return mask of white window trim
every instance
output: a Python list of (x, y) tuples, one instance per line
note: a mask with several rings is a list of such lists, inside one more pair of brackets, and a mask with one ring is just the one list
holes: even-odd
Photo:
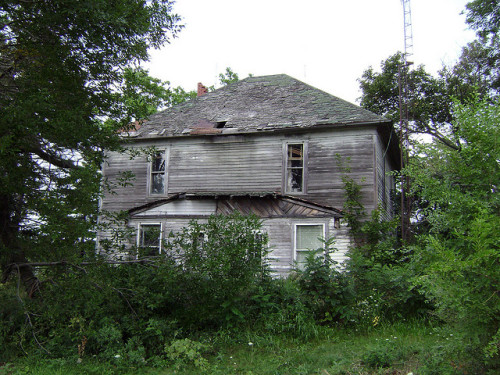
[[(161, 222), (142, 222), (137, 224), (137, 228), (136, 241), (137, 248), (141, 247), (141, 230), (142, 226), (146, 226), (159, 225), (160, 227), (160, 234), (159, 243), (158, 254), (161, 254), (163, 249), (162, 245), (163, 239), (163, 223)], [(136, 258), (138, 255), (137, 253)]]
[(163, 153), (165, 162), (164, 181), (164, 193), (152, 193), (152, 168), (153, 160), (148, 162), (147, 173), (147, 196), (152, 196), (159, 197), (168, 195), (168, 191), (169, 169), (169, 160), (170, 148), (168, 147), (158, 149), (158, 153)]
[[(282, 188), (283, 194), (296, 195), (302, 195), (307, 194), (308, 168), (308, 140), (298, 140), (296, 141), (287, 141), (283, 142), (283, 160), (282, 171), (283, 175), (282, 180)], [(303, 164), (302, 187), (302, 191), (298, 192), (288, 191), (287, 189), (288, 185), (287, 181), (288, 175), (288, 145), (301, 144), (303, 147)]]
[(323, 238), (325, 241), (326, 237), (326, 227), (325, 223), (316, 222), (312, 222), (310, 223), (294, 223), (293, 230), (293, 260), (296, 261), (297, 259), (297, 251), (301, 251), (306, 252), (304, 251), (316, 250), (314, 249), (297, 249), (297, 226), (316, 226), (321, 225), (323, 229), (322, 231), (323, 233)]

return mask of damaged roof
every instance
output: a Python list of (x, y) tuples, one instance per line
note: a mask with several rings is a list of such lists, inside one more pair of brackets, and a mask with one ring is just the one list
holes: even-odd
[(367, 124), (390, 124), (390, 121), (365, 109), (322, 91), (284, 74), (247, 78), (152, 115), (141, 127), (122, 135), (134, 138), (154, 138), (178, 136), (231, 134), (276, 131), (327, 126), (343, 126)]
[[(127, 210), (131, 218), (158, 217), (168, 216), (168, 211), (160, 209), (166, 205), (174, 201), (185, 200), (192, 200), (207, 199), (214, 200), (216, 204), (214, 213), (219, 214), (228, 215), (236, 211), (244, 215), (254, 214), (261, 218), (300, 217), (330, 217), (339, 218), (343, 217), (342, 211), (329, 206), (302, 199), (292, 196), (268, 192), (241, 192), (235, 193), (206, 192), (202, 193), (180, 193), (174, 194), (166, 198), (158, 200)], [(188, 216), (191, 214), (183, 214), (180, 216)], [(179, 216), (178, 212), (172, 216)]]

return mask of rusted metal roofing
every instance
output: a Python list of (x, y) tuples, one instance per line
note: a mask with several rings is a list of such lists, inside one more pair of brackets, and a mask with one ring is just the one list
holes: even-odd
[(390, 126), (390, 121), (382, 117), (353, 104), (308, 85), (287, 75), (286, 74), (256, 77), (249, 77), (153, 115), (138, 129), (122, 134), (134, 138), (158, 138), (178, 136), (222, 135), (227, 134), (269, 132), (317, 127), (350, 126), (368, 124), (382, 124)]

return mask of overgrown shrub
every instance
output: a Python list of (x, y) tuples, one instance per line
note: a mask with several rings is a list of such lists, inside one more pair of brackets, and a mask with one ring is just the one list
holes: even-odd
[(298, 277), (298, 282), (301, 289), (303, 300), (312, 313), (317, 322), (321, 324), (331, 324), (337, 322), (349, 321), (352, 314), (350, 301), (353, 297), (349, 278), (347, 278), (343, 271), (337, 263), (333, 261), (331, 255), (337, 249), (333, 248), (336, 240), (332, 237), (323, 242), (323, 247), (309, 253), (303, 270), (297, 269)]
[[(164, 355), (163, 346), (175, 339), (181, 339), (200, 330), (215, 330), (225, 327), (236, 327), (262, 315), (273, 306), (269, 292), (271, 283), (265, 261), (267, 237), (257, 234), (261, 224), (258, 218), (236, 214), (231, 216), (213, 216), (205, 223), (192, 222), (189, 227), (177, 235), (173, 234), (166, 240), (164, 254), (141, 263), (114, 265), (99, 261), (81, 266), (60, 265), (48, 272), (39, 273), (45, 277), (40, 297), (31, 300), (23, 296), (23, 303), (16, 296), (15, 283), (10, 291), (1, 296), (0, 314), (7, 318), (0, 323), (0, 341), (7, 347), (22, 347), (26, 351), (52, 357), (77, 357), (95, 356), (107, 360), (139, 364), (147, 358)], [(196, 243), (202, 233), (203, 243)]]

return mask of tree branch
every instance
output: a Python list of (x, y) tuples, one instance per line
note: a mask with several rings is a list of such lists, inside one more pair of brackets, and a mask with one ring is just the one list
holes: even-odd
[(32, 146), (28, 151), (33, 153), (39, 157), (43, 160), (51, 164), (63, 169), (76, 169), (81, 168), (73, 162), (73, 161), (61, 158), (55, 154), (49, 153), (43, 150), (38, 146)]
[(142, 264), (153, 263), (152, 258), (142, 258), (144, 259), (139, 259), (123, 261), (109, 260), (101, 262), (83, 262), (76, 264), (74, 264), (64, 260), (60, 261), (48, 262), (38, 262), (16, 263), (7, 264), (7, 268), (16, 267), (16, 268), (27, 267), (49, 267), (53, 266), (66, 265), (78, 268), (85, 266), (99, 264), (101, 263), (106, 264), (118, 265), (123, 264)]

